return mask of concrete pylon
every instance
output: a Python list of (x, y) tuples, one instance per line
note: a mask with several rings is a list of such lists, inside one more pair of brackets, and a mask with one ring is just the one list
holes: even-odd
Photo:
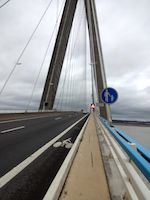
[(77, 4), (78, 0), (66, 0), (62, 16), (58, 32), (54, 48), (50, 64), (49, 69), (46, 80), (42, 97), (40, 104), (39, 110), (52, 110), (53, 108), (54, 103), (58, 85), (62, 67), (65, 55), (68, 42), (71, 29)]
[[(58, 33), (53, 52), (48, 73), (46, 80), (42, 97), (39, 109), (42, 110), (49, 110), (53, 109), (53, 107), (57, 90), (59, 80), (64, 59), (68, 42), (71, 29), (77, 4), (78, 0), (66, 0), (62, 17), (60, 24)], [(93, 54), (90, 59), (94, 59), (95, 65), (93, 65), (93, 70), (96, 83), (96, 88), (97, 90), (99, 103), (102, 103), (100, 98), (100, 94), (103, 89), (106, 88), (106, 80), (103, 59), (101, 45), (99, 32), (98, 23), (95, 5), (95, 1), (93, 0), (84, 0), (87, 19), (89, 32), (90, 44), (91, 54)], [(104, 106), (100, 108), (100, 115), (105, 118), (111, 121), (111, 118), (109, 105), (104, 104)]]
[[(95, 0), (84, 0), (85, 4), (87, 20), (88, 24), (89, 37), (90, 41), (90, 46), (91, 60), (93, 63), (91, 67), (93, 67), (93, 71), (96, 84), (96, 88), (98, 97), (98, 101), (100, 113), (100, 115), (111, 122), (112, 121), (110, 111), (110, 107), (108, 104), (104, 104), (101, 99), (100, 96), (101, 93), (103, 89), (104, 89), (107, 87), (105, 71), (104, 66), (102, 50), (101, 45), (99, 30), (97, 15), (95, 4)], [(104, 106), (99, 106), (102, 105)]]

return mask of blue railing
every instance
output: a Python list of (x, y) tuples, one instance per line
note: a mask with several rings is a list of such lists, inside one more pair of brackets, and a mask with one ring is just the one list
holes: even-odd
[[(149, 182), (150, 180), (150, 151), (137, 142), (136, 140), (130, 137), (124, 132), (118, 128), (114, 127), (113, 128), (109, 125), (108, 121), (103, 118), (99, 118), (101, 119), (101, 121), (109, 131), (115, 138), (124, 150), (128, 155), (130, 158), (136, 165), (148, 180)], [(136, 145), (136, 149), (138, 150), (134, 150), (131, 146), (130, 143), (135, 143)]]

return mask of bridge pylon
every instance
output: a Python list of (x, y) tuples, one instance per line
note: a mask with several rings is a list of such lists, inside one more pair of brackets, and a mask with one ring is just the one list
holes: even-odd
[[(66, 0), (58, 32), (53, 52), (48, 72), (40, 104), (39, 110), (52, 110), (53, 108), (54, 103), (58, 85), (63, 64), (66, 51), (69, 38), (74, 17), (78, 1), (79, 0)], [(96, 84), (96, 88), (98, 96), (98, 104), (102, 103), (100, 98), (100, 94), (103, 89), (106, 88), (106, 80), (104, 67), (103, 58), (100, 39), (98, 23), (96, 11), (95, 2), (94, 0), (84, 0), (85, 6), (86, 15), (88, 27), (90, 41), (91, 61), (95, 63), (93, 66), (94, 75)], [(111, 118), (109, 105), (103, 104), (103, 107), (100, 107), (100, 115), (105, 118), (111, 121)]]

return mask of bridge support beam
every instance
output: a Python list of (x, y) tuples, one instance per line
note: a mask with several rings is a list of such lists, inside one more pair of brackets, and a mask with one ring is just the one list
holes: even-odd
[[(98, 101), (99, 105), (103, 103), (101, 100), (100, 95), (103, 89), (107, 87), (104, 66), (102, 51), (100, 37), (98, 23), (96, 9), (94, 0), (84, 0), (85, 4), (87, 20), (88, 24), (89, 35), (90, 43), (90, 47), (91, 59), (93, 63), (92, 65), (95, 79), (96, 83), (96, 88), (98, 96)], [(105, 118), (109, 121), (111, 122), (111, 118), (110, 109), (109, 105), (105, 104), (104, 103), (102, 107), (100, 107), (100, 115)]]
[(66, 0), (62, 17), (59, 28), (58, 33), (53, 52), (52, 57), (50, 64), (49, 69), (46, 80), (42, 97), (40, 105), (39, 110), (49, 110), (53, 109), (53, 107), (54, 103), (60, 76), (63, 63), (67, 46), (71, 29), (77, 4), (78, 0)]

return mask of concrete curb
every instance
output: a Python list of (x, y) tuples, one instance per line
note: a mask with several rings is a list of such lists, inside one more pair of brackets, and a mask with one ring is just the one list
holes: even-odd
[(68, 154), (63, 163), (54, 179), (47, 192), (43, 199), (44, 200), (57, 200), (59, 197), (61, 192), (66, 179), (72, 164), (79, 147), (81, 141), (84, 133), (84, 131), (86, 127), (89, 120), (89, 116), (85, 123), (80, 132), (74, 144)]

